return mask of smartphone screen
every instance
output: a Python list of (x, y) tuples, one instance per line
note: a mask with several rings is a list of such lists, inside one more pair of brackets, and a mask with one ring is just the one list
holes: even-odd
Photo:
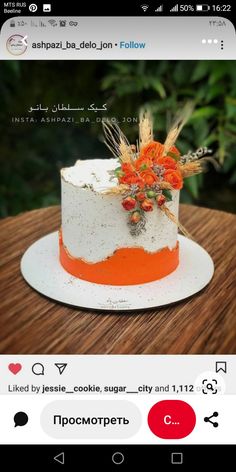
[(1, 2), (0, 59), (0, 166), (0, 314), (0, 449), (3, 462), (29, 470), (36, 466), (67, 470), (95, 467), (103, 471), (126, 470), (141, 467), (172, 470), (176, 464), (186, 470), (232, 464), (235, 456), (236, 346), (235, 260), (236, 218), (236, 70), (235, 5), (231, 3), (120, 2), (116, 4), (45, 3), (37, 2)]

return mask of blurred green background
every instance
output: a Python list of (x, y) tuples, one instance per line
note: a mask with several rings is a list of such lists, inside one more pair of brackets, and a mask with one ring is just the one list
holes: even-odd
[[(140, 107), (151, 106), (155, 120), (155, 137), (160, 141), (164, 141), (167, 129), (176, 112), (189, 100), (194, 100), (195, 110), (177, 142), (178, 149), (183, 153), (204, 145), (211, 147), (221, 166), (217, 172), (210, 164), (208, 173), (185, 180), (185, 187), (181, 194), (182, 201), (236, 213), (236, 61), (6, 61), (1, 63), (0, 74), (0, 163), (1, 167), (0, 190), (0, 216), (4, 217), (32, 209), (60, 203), (60, 185), (59, 168), (74, 164), (76, 159), (112, 156), (103, 143), (102, 125), (99, 121), (102, 117), (116, 117), (131, 143), (136, 141), (138, 133), (137, 123), (133, 121), (133, 117), (137, 118)], [(88, 107), (92, 102), (100, 106), (107, 103), (108, 112), (67, 112), (62, 116), (72, 116), (76, 123), (41, 123), (41, 119), (53, 114), (49, 112), (39, 112), (27, 113), (30, 107), (39, 104), (50, 107), (58, 103), (69, 104), (73, 107), (83, 106)], [(26, 123), (26, 116), (36, 118), (38, 123)], [(13, 117), (23, 118), (22, 122), (15, 123)], [(85, 114), (88, 121), (81, 122)]]

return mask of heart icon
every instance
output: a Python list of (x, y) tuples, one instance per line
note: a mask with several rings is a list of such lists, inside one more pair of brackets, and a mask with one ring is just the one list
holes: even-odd
[(20, 372), (21, 368), (22, 370), (22, 365), (19, 363), (12, 363), (8, 365), (8, 368), (10, 371), (11, 372), (15, 375)]

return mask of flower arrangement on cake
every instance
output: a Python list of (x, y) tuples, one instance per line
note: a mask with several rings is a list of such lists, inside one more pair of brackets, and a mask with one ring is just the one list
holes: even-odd
[(76, 277), (92, 282), (113, 285), (129, 285), (149, 282), (167, 276), (178, 268), (179, 258), (178, 226), (185, 235), (189, 235), (179, 222), (178, 214), (179, 204), (179, 194), (186, 177), (202, 172), (211, 150), (205, 147), (183, 155), (175, 144), (180, 132), (191, 113), (191, 107), (186, 107), (169, 131), (163, 144), (155, 140), (153, 132), (153, 120), (150, 112), (142, 112), (140, 116), (139, 129), (139, 139), (135, 145), (130, 144), (118, 125), (107, 121), (103, 122), (106, 144), (116, 158), (77, 161), (73, 167), (61, 169), (62, 195), (62, 224), (60, 234), (60, 261), (65, 270)]
[(119, 160), (120, 164), (113, 172), (113, 177), (117, 179), (118, 184), (115, 188), (109, 189), (108, 193), (119, 193), (123, 195), (122, 204), (124, 210), (128, 212), (128, 222), (131, 234), (136, 235), (145, 230), (146, 212), (155, 211), (155, 207), (163, 212), (178, 225), (184, 234), (188, 234), (166, 205), (172, 198), (172, 190), (182, 190), (185, 178), (201, 173), (205, 168), (206, 161), (214, 160), (208, 156), (213, 152), (206, 147), (200, 147), (194, 152), (190, 151), (183, 156), (175, 145), (178, 136), (189, 116), (191, 108), (184, 111), (171, 128), (164, 143), (154, 140), (153, 129), (153, 120), (150, 112), (141, 112), (139, 123), (139, 139), (137, 145), (130, 145), (127, 139), (118, 126), (110, 123), (103, 123), (107, 146)]

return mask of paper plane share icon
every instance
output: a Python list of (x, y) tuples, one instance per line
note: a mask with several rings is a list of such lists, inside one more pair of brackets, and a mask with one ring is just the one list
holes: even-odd
[(60, 376), (61, 374), (62, 376), (62, 374), (66, 368), (67, 367), (67, 363), (55, 363), (54, 365), (58, 368)]

